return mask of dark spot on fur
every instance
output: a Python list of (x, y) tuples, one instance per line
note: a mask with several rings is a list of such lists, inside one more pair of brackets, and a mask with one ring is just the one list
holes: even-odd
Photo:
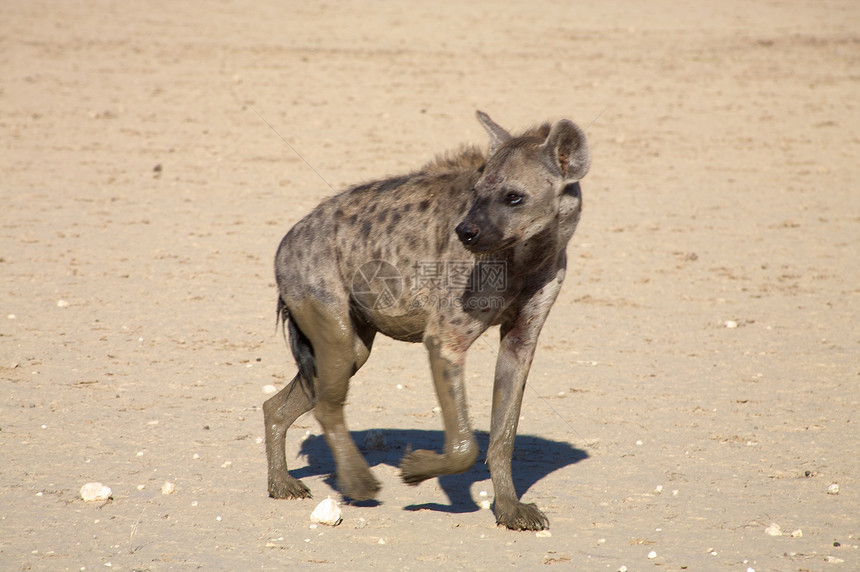
[(389, 214), (389, 210), (387, 209), (383, 209), (379, 214), (377, 219), (380, 224), (385, 223), (387, 219)]
[(391, 218), (392, 223), (394, 224), (398, 223), (401, 219), (402, 218), (400, 212), (395, 209), (392, 213)]
[(366, 220), (362, 222), (360, 234), (363, 240), (368, 240), (372, 226), (369, 221)]
[(324, 280), (322, 280), (318, 283), (310, 284), (310, 292), (309, 296), (315, 299), (324, 301), (330, 299), (331, 295)]
[(409, 203), (406, 203), (402, 208), (404, 214), (409, 213), (413, 205)]
[(418, 210), (423, 213), (424, 212), (428, 209), (431, 203), (430, 199), (425, 199), (420, 202), (418, 206)]

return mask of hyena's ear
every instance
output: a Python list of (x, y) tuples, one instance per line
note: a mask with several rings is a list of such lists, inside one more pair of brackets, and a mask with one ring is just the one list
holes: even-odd
[(554, 124), (541, 150), (547, 159), (560, 170), (565, 180), (576, 181), (583, 178), (589, 170), (590, 164), (590, 154), (585, 134), (577, 125), (567, 119), (563, 119)]
[(490, 154), (495, 153), (498, 148), (506, 142), (511, 139), (511, 135), (507, 131), (497, 124), (485, 113), (479, 110), (475, 112), (479, 121), (490, 136)]

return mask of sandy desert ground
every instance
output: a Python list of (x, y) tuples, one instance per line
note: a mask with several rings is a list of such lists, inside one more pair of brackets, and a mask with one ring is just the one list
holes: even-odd
[[(286, 568), (361, 570), (499, 569), (841, 571), (860, 570), (860, 263), (860, 3), (850, 0), (518, 2), (375, 3), (371, 2), (59, 2), (7, 0), (0, 10), (0, 570), (278, 570)], [(586, 127), (593, 151), (582, 222), (569, 248), (569, 277), (543, 331), (526, 394), (513, 468), (522, 498), (543, 508), (551, 521), (550, 535), (501, 530), (480, 503), (494, 493), (483, 461), (467, 473), (406, 487), (396, 468), (408, 445), (441, 446), (441, 426), (423, 347), (378, 338), (369, 362), (353, 381), (347, 418), (383, 487), (377, 504), (344, 505), (341, 526), (312, 528), (308, 517), (318, 500), (333, 496), (332, 461), (312, 414), (301, 418), (287, 436), (290, 467), (313, 489), (315, 500), (277, 501), (267, 497), (261, 404), (266, 386), (282, 387), (296, 368), (275, 327), (274, 251), (285, 231), (335, 188), (417, 168), (434, 155), (463, 143), (487, 143), (473, 111), (481, 108), (511, 130), (566, 116)], [(472, 418), (485, 452), (496, 335), (492, 330), (471, 349), (467, 371)], [(78, 497), (82, 484), (96, 481), (112, 487), (112, 500), (87, 504)], [(366, 441), (378, 428), (383, 441)]]

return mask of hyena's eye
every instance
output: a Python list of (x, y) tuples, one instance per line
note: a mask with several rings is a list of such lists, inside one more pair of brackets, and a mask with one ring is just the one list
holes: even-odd
[(504, 201), (507, 205), (512, 206), (518, 205), (522, 203), (524, 198), (522, 194), (515, 192), (507, 192), (504, 197)]

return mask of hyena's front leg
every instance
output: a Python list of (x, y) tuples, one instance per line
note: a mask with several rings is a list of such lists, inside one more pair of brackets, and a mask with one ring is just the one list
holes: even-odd
[(519, 502), (512, 478), (511, 462), (524, 389), (541, 328), (560, 288), (560, 282), (553, 282), (539, 291), (512, 320), (502, 325), (500, 350), (496, 365), (492, 406), (490, 440), (487, 458), (495, 493), (493, 509), (498, 523), (514, 530), (541, 530), (549, 527), (549, 520), (535, 505)]
[(444, 422), (445, 434), (445, 447), (442, 455), (430, 450), (416, 450), (405, 456), (400, 465), (402, 478), (405, 483), (415, 485), (427, 479), (440, 476), (465, 472), (474, 464), (479, 452), (477, 442), (470, 425), (468, 413), (464, 380), (464, 370), (465, 348), (459, 349), (444, 346), (440, 340), (441, 336), (429, 335), (425, 341), (430, 357), (432, 375)]

